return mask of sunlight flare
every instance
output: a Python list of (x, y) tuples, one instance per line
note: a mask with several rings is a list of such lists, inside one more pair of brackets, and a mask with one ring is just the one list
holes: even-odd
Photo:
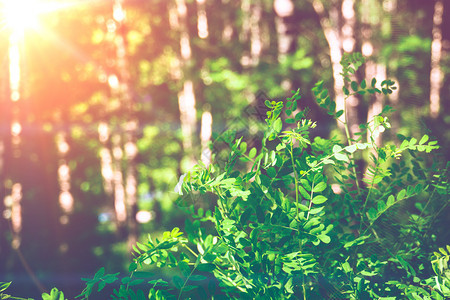
[(39, 23), (38, 21), (40, 13), (42, 13), (42, 3), (37, 0), (19, 0), (9, 1), (5, 0), (3, 3), (3, 14), (4, 20), (6, 27), (12, 30), (17, 33), (23, 33), (27, 29), (37, 29)]

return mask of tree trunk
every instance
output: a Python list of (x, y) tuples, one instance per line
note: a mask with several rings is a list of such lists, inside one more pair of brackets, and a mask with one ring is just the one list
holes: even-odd
[[(353, 52), (356, 44), (355, 37), (355, 27), (356, 21), (354, 5), (354, 0), (343, 0), (340, 8), (338, 1), (333, 1), (328, 9), (328, 15), (325, 11), (324, 2), (320, 0), (311, 0), (314, 9), (319, 17), (321, 26), (330, 49), (330, 57), (332, 66), (334, 82), (334, 90), (336, 106), (336, 111), (342, 110), (347, 111), (337, 121), (337, 125), (343, 130), (346, 121), (350, 131), (350, 135), (353, 139), (355, 133), (358, 129), (359, 120), (358, 113), (359, 100), (356, 96), (351, 96), (346, 99), (342, 90), (345, 85), (344, 81), (341, 76), (342, 68), (340, 64), (341, 59), (344, 52), (348, 53)], [(341, 19), (343, 25), (340, 27)]]
[(57, 134), (56, 139), (57, 148), (59, 157), (58, 168), (58, 181), (60, 190), (59, 195), (59, 204), (61, 208), (63, 214), (60, 218), (60, 223), (64, 225), (69, 223), (69, 216), (73, 211), (74, 204), (74, 200), (70, 190), (71, 185), (70, 181), (71, 177), (70, 170), (67, 159), (67, 154), (70, 149), (70, 147), (67, 141), (67, 132), (62, 131)]
[(441, 29), (444, 6), (443, 0), (437, 0), (434, 7), (433, 24), (432, 34), (431, 55), (430, 89), (430, 116), (435, 119), (438, 117), (440, 109), (440, 93), (443, 81), (443, 76), (441, 68), (442, 46), (442, 29)]
[(194, 83), (191, 75), (192, 71), (192, 53), (189, 33), (188, 10), (185, 0), (175, 0), (175, 7), (171, 9), (171, 26), (179, 34), (180, 42), (180, 48), (179, 63), (175, 66), (174, 75), (182, 80), (182, 88), (178, 94), (178, 99), (181, 127), (183, 136), (182, 139), (184, 151), (187, 155), (189, 167), (195, 164), (195, 161), (193, 147), (194, 143), (193, 141), (195, 134), (197, 121), (196, 114), (196, 99), (194, 91)]
[[(275, 21), (276, 28), (278, 41), (277, 40), (278, 50), (277, 48), (278, 56), (278, 61), (281, 62), (285, 59), (287, 55), (295, 52), (295, 39), (296, 35), (292, 33), (293, 31), (290, 24), (287, 20), (293, 16), (294, 12), (294, 2), (291, 0), (275, 0), (273, 6), (276, 14)], [(294, 89), (291, 79), (287, 78), (280, 84), (286, 92), (288, 92)]]
[[(342, 50), (346, 53), (351, 53), (355, 51), (355, 43), (356, 45), (355, 35), (356, 15), (354, 5), (355, 7), (355, 0), (343, 0), (342, 4), (341, 11), (343, 22), (342, 26), (341, 31)], [(359, 119), (358, 110), (360, 106), (360, 100), (358, 96), (354, 96), (350, 95), (345, 101), (347, 103), (338, 104), (337, 102), (336, 109), (337, 112), (345, 106), (346, 115), (346, 121), (349, 128), (350, 134), (352, 138), (356, 138), (355, 137), (354, 133), (358, 131), (361, 120)], [(355, 73), (350, 79), (357, 81), (357, 77)]]
[(127, 34), (125, 24), (126, 16), (126, 12), (123, 6), (123, 0), (115, 0), (113, 4), (113, 19), (116, 25), (114, 30), (112, 39), (116, 50), (115, 69), (116, 74), (109, 74), (108, 81), (113, 96), (119, 99), (119, 106), (118, 113), (123, 125), (112, 129), (111, 140), (111, 152), (108, 148), (110, 133), (110, 129), (107, 122), (101, 122), (98, 127), (99, 133), (99, 139), (103, 146), (100, 153), (102, 165), (102, 174), (104, 182), (104, 187), (106, 194), (114, 197), (114, 209), (117, 229), (119, 236), (126, 236), (129, 248), (136, 243), (138, 236), (138, 227), (136, 218), (137, 208), (137, 177), (136, 164), (137, 148), (136, 143), (137, 139), (138, 121), (135, 116), (134, 111), (134, 104), (130, 84), (130, 76), (128, 68), (126, 41)]
[(201, 132), (200, 134), (202, 151), (201, 154), (201, 160), (207, 167), (211, 163), (212, 157), (212, 153), (210, 148), (209, 147), (209, 143), (211, 139), (212, 135), (212, 126), (213, 120), (209, 107), (205, 106), (204, 111), (202, 115), (201, 124)]
[[(361, 0), (361, 8), (362, 16), (361, 14), (362, 28), (361, 32), (362, 40), (362, 54), (367, 60), (365, 66), (365, 78), (367, 82), (371, 82), (372, 78), (376, 78), (377, 82), (379, 83), (387, 78), (386, 67), (384, 64), (375, 62), (376, 57), (379, 48), (374, 46), (373, 37), (373, 32), (380, 29), (378, 24), (371, 24), (371, 14), (377, 14), (382, 12), (381, 7), (374, 8), (369, 0)], [(367, 115), (367, 123), (372, 121), (374, 117), (382, 112), (384, 95), (380, 94), (369, 95), (369, 103)], [(374, 136), (374, 143), (381, 146), (382, 137), (381, 133)], [(370, 143), (370, 132), (367, 133), (367, 139)], [(370, 128), (372, 131), (376, 130), (373, 123)]]
[[(339, 27), (339, 11), (337, 6), (334, 2), (329, 9), (328, 17), (325, 11), (325, 9), (321, 0), (312, 0), (312, 4), (315, 11), (319, 17), (321, 26), (330, 49), (330, 58), (332, 66), (334, 82), (334, 90), (336, 106), (336, 112), (345, 108), (345, 100), (343, 91), (344, 81), (340, 74), (342, 71), (342, 67), (340, 63), (342, 57), (341, 42)], [(345, 117), (343, 114), (338, 120), (337, 124), (342, 130), (344, 127)]]
[(205, 5), (206, 0), (197, 0), (197, 24), (198, 34), (199, 38), (204, 39), (208, 37), (209, 33), (208, 27), (208, 23)]
[[(9, 85), (10, 95), (9, 99), (12, 101), (11, 110), (11, 121), (10, 125), (11, 139), (11, 165), (20, 158), (21, 154), (20, 146), (21, 142), (22, 125), (20, 118), (20, 111), (18, 105), (18, 101), (22, 98), (21, 91), (21, 80), (22, 54), (19, 47), (21, 41), (20, 38), (20, 32), (12, 31), (9, 40)], [(21, 205), (22, 195), (22, 184), (18, 182), (15, 182), (14, 178), (8, 178), (10, 181), (9, 186), (11, 193), (10, 195), (6, 197), (9, 208), (12, 232), (12, 247), (15, 249), (19, 249), (21, 242), (22, 218), (22, 209)]]

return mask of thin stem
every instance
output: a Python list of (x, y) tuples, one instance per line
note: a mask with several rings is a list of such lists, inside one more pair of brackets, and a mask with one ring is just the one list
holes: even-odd
[[(348, 126), (347, 117), (346, 101), (348, 98), (347, 96), (344, 100), (344, 123), (343, 121), (346, 136), (348, 143), (349, 147), (350, 146), (352, 145), (351, 140), (351, 138)], [(361, 192), (358, 178), (355, 166), (355, 162), (354, 155), (352, 152), (350, 155), (352, 163), (352, 170), (354, 174), (355, 178), (356, 186), (357, 186), (358, 194), (362, 193)]]
[(375, 168), (375, 172), (372, 178), (371, 186), (369, 190), (365, 200), (363, 204), (363, 208), (361, 212), (360, 226), (359, 231), (361, 231), (362, 230), (363, 220), (365, 213), (367, 204), (370, 198), (369, 198), (373, 189), (376, 176), (378, 172), (379, 162), (378, 158), (376, 161)]
[(312, 201), (313, 197), (314, 181), (311, 188), (310, 198), (310, 202), (309, 204), (307, 218), (306, 217), (307, 221), (309, 219), (310, 211), (312, 207), (313, 202)]
[(302, 286), (303, 294), (303, 298), (304, 300), (308, 299), (306, 297), (306, 290), (305, 285), (304, 274), (302, 274)]
[(198, 256), (190, 247), (184, 244), (181, 245), (184, 247), (192, 254), (197, 258)]
[[(296, 215), (295, 219), (297, 220), (297, 227), (299, 234), (300, 232), (299, 212), (299, 197), (298, 182), (298, 178), (295, 166), (295, 163), (293, 155), (293, 140), (291, 137), (290, 144), (291, 148), (289, 152), (290, 152), (291, 161), (294, 174), (295, 185), (296, 211)], [(303, 240), (299, 239), (299, 249), (302, 249), (302, 241)]]
[(181, 288), (179, 293), (178, 300), (182, 298), (181, 297), (183, 290), (185, 287), (189, 279), (192, 275), (196, 268), (196, 266), (194, 266), (192, 270), (184, 282), (182, 287)]
[[(295, 219), (297, 220), (297, 231), (300, 233), (299, 211), (299, 198), (298, 181), (298, 177), (295, 166), (295, 162), (293, 154), (294, 149), (293, 146), (293, 140), (291, 137), (290, 142), (290, 144), (291, 148), (289, 152), (290, 152), (290, 156), (293, 170), (294, 173), (295, 187), (296, 215)], [(299, 249), (302, 249), (302, 240), (303, 239), (299, 238)]]
[(299, 209), (299, 205), (298, 186), (298, 179), (296, 170), (295, 165), (295, 163), (293, 155), (293, 143), (291, 139), (291, 149), (290, 153), (292, 165), (293, 171), (294, 172), (295, 188), (296, 207), (297, 212), (296, 219), (298, 220)]

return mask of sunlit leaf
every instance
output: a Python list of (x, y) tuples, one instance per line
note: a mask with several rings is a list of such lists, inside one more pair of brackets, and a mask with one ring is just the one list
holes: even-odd
[(317, 205), (321, 204), (327, 201), (328, 200), (325, 196), (321, 195), (316, 195), (318, 196), (315, 196), (312, 200), (313, 203)]

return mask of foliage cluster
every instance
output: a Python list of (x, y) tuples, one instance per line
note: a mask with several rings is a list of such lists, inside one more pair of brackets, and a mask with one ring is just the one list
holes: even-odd
[[(448, 207), (448, 167), (435, 162), (431, 165), (421, 156), (438, 148), (437, 143), (427, 135), (417, 138), (398, 135), (399, 143), (376, 144), (375, 137), (390, 127), (387, 115), (392, 109), (387, 107), (367, 124), (362, 124), (354, 139), (349, 136), (345, 110), (338, 111), (322, 81), (312, 89), (318, 104), (337, 120), (342, 116), (348, 139), (344, 142), (334, 139), (310, 138), (310, 130), (316, 126), (297, 106), (301, 96), (298, 90), (286, 101), (266, 101), (267, 110), (266, 127), (260, 149), (250, 147), (232, 131), (214, 142), (228, 144), (230, 150), (225, 164), (198, 165), (180, 179), (178, 187), (181, 197), (180, 202), (191, 217), (186, 219), (184, 234), (177, 228), (165, 232), (161, 238), (148, 237), (148, 241), (134, 246), (134, 258), (129, 267), (129, 276), (120, 278), (119, 273), (107, 274), (103, 267), (91, 278), (86, 278), (86, 287), (77, 298), (90, 299), (109, 284), (116, 284), (110, 299), (373, 299), (447, 299), (450, 295), (450, 245), (444, 245), (439, 236), (446, 233), (437, 222)], [(357, 82), (349, 78), (365, 62), (360, 54), (344, 56), (342, 61), (345, 97), (360, 94), (390, 94), (395, 88), (394, 81), (386, 80), (378, 84), (376, 80)], [(169, 269), (170, 278), (154, 276), (150, 268)], [(63, 294), (55, 289), (45, 299), (64, 299)], [(370, 158), (365, 171), (360, 172), (363, 154)], [(9, 286), (5, 282), (0, 289), (1, 294)], [(212, 209), (202, 199), (213, 201)]]

